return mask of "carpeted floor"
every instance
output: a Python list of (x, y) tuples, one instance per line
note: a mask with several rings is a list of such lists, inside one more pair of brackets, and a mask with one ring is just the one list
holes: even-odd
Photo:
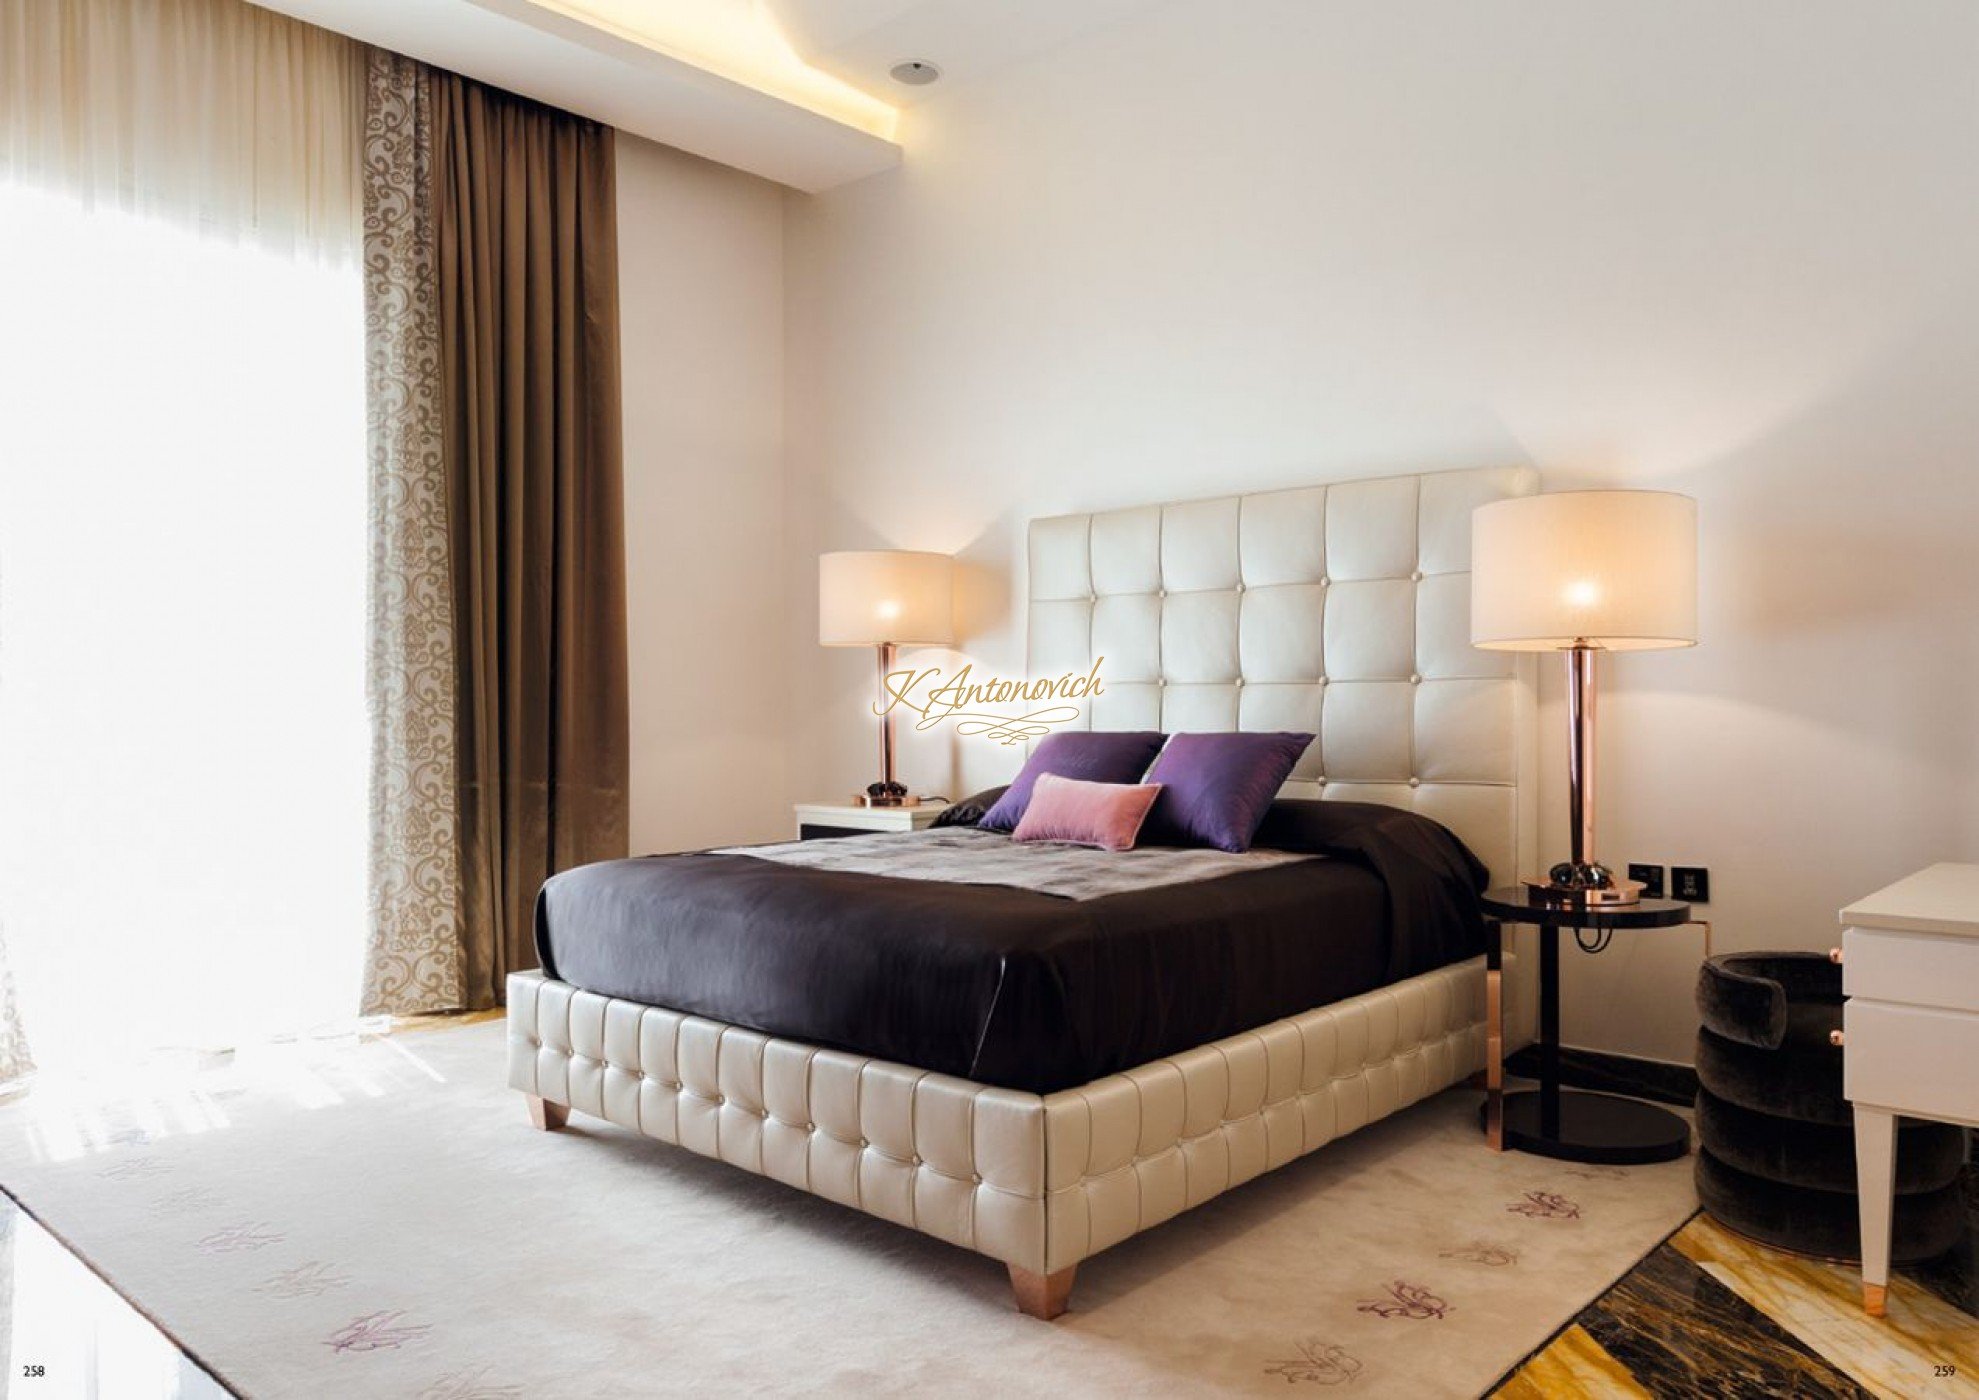
[(0, 1109), (0, 1184), (232, 1387), (253, 1396), (530, 1397), (741, 1393), (1074, 1395), (1244, 1393), (1341, 1388), (1354, 1396), (1471, 1396), (1482, 1392), (1692, 1213), (1689, 1161), (1623, 1170), (1487, 1152), (1475, 1130), (1475, 1092), (1452, 1091), (1230, 1194), (1082, 1265), (1071, 1315), (1049, 1326), (1015, 1314), (1001, 1265), (579, 1115), (564, 1134), (533, 1133), (503, 1079), (503, 1027), (495, 1023), (354, 1044), (298, 1047), (184, 1084), (132, 1083), (116, 1099), (39, 1093)]

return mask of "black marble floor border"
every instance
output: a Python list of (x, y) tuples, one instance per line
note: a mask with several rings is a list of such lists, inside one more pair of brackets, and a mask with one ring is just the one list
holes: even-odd
[(189, 1361), (200, 1369), (219, 1388), (241, 1400), (247, 1400), (246, 1393), (235, 1386), (209, 1361), (190, 1346), (162, 1320), (121, 1287), (101, 1268), (49, 1222), (35, 1212), (11, 1189), (0, 1183), (0, 1196), (23, 1216), (41, 1229), (139, 1316), (154, 1328)]
[(1674, 1247), (1666, 1243), (1586, 1309), (1577, 1320), (1594, 1342), (1642, 1387), (1657, 1396), (1725, 1400), (1767, 1400), (1788, 1395), (1800, 1400), (1874, 1400), (1873, 1394), (1835, 1362), (1824, 1357), (1762, 1309), (1713, 1276)]
[(1702, 1214), (1701, 1210), (1694, 1210), (1644, 1253), (1634, 1260), (1575, 1313), (1564, 1321), (1541, 1342), (1515, 1362), (1482, 1393), (1487, 1396), (1494, 1394), (1532, 1360), (1550, 1347), (1575, 1325), (1586, 1312), (1641, 1267), (1656, 1251), (1667, 1247), (1678, 1234)]
[[(1673, 1243), (1676, 1236), (1706, 1214), (1700, 1210), (1686, 1220), (1504, 1375), (1486, 1393), (1495, 1393), (1576, 1325), (1622, 1370), (1658, 1397), (1768, 1397), (1784, 1394), (1811, 1397), (1865, 1397), (1870, 1394), (1844, 1365), (1802, 1341), (1761, 1308), (1693, 1262)], [(1972, 1223), (1960, 1245), (1939, 1260), (1897, 1268), (1896, 1273), (1961, 1311), (1974, 1315), (1979, 1295), (1979, 1166), (1968, 1165), (1961, 1178)]]

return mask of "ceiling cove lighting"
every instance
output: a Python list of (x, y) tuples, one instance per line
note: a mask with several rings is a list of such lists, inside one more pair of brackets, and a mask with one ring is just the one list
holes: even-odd
[(790, 45), (761, 0), (529, 0), (537, 8), (583, 23), (879, 138), (894, 141), (899, 114), (896, 108), (845, 82), (808, 64)]

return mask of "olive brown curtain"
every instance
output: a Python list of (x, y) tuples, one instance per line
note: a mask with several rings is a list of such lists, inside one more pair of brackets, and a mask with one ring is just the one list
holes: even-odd
[(367, 112), (365, 269), (373, 367), (374, 566), (373, 650), (374, 762), (373, 929), (365, 1008), (396, 1013), (500, 1004), (508, 972), (534, 966), (533, 901), (543, 880), (558, 869), (626, 854), (628, 744), (614, 158), (612, 129), (440, 70), (384, 54), (372, 56)]
[(497, 1005), (508, 971), (535, 966), (532, 904), (543, 880), (558, 869), (626, 854), (628, 736), (614, 146), (612, 129), (439, 70), (431, 70), (442, 393), (460, 686), (457, 730), (467, 1005)]

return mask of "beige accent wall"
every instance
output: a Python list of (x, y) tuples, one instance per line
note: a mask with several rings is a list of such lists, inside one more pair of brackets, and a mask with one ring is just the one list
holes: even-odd
[(790, 658), (777, 644), (788, 586), (783, 467), (783, 213), (779, 188), (765, 181), (622, 133), (617, 139), (631, 738), (631, 849), (642, 853), (786, 835), (790, 820), (782, 685)]
[[(791, 791), (829, 799), (869, 776), (868, 658), (815, 646), (815, 553), (886, 545), (961, 553), (965, 651), (980, 667), (1021, 667), (1022, 528), (1028, 517), (1385, 473), (1530, 462), (1552, 487), (1634, 483), (1696, 495), (1702, 514), (1702, 646), (1618, 659), (1603, 686), (1603, 854), (1710, 866), (1720, 948), (1827, 947), (1842, 903), (1933, 859), (1978, 858), (1979, 504), (1979, 9), (1961, 0), (1805, 0), (1352, 4), (1251, 0), (1241, 5), (1174, 4), (918, 105), (906, 118), (904, 167), (821, 196), (786, 196), (788, 506), (783, 541)], [(1697, 936), (1661, 932), (1567, 959), (1567, 1039), (1580, 1045), (1688, 1061)], [(902, 774), (922, 787), (955, 792), (1008, 775), (1015, 757), (946, 734), (903, 744)], [(1564, 848), (1563, 754), (1549, 736), (1542, 799), (1550, 856)], [(1558, 678), (1547, 679), (1542, 736), (1560, 732)]]

